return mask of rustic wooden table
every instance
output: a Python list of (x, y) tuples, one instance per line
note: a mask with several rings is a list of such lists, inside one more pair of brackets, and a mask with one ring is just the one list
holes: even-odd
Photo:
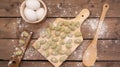
[(76, 51), (74, 51), (70, 57), (63, 63), (61, 67), (84, 67), (82, 63), (82, 57), (83, 53), (91, 40), (93, 39), (93, 35), (96, 28), (97, 20), (98, 22), (101, 13), (102, 7), (104, 3), (108, 3), (110, 6), (110, 8), (107, 14), (107, 16), (101, 30), (98, 43), (98, 56), (97, 61), (93, 67), (120, 67), (120, 0), (43, 0), (46, 4), (48, 8), (48, 13), (47, 17), (43, 22), (36, 24), (29, 24), (24, 22), (21, 18), (19, 11), (19, 8), (20, 4), (25, 0), (1, 0), (0, 3), (0, 67), (7, 67), (7, 65), (8, 61), (16, 47), (17, 46), (20, 33), (24, 30), (33, 31), (34, 33), (31, 43), (28, 50), (26, 52), (23, 61), (22, 59), (21, 67), (53, 67), (44, 57), (31, 47), (32, 43), (39, 37), (40, 30), (50, 22), (52, 22), (58, 17), (62, 17), (67, 19), (70, 18), (74, 18), (83, 8), (87, 8), (90, 10), (91, 14), (89, 18), (82, 24), (82, 32), (84, 40), (82, 44), (78, 47)]

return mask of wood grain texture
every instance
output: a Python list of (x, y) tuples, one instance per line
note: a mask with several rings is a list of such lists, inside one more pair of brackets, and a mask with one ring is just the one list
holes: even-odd
[[(22, 67), (52, 67), (54, 66), (47, 61), (41, 61), (43, 62), (39, 61), (22, 61), (21, 65), (19, 66)], [(120, 66), (120, 62), (96, 62), (94, 66), (91, 67), (119, 67)], [(71, 62), (67, 61), (63, 63), (60, 67), (86, 67), (81, 63), (83, 62)], [(7, 65), (8, 61), (0, 61), (0, 67), (7, 67)]]
[[(91, 12), (90, 18), (91, 17), (99, 17), (101, 13), (102, 7), (102, 6), (104, 3), (108, 3), (110, 5), (110, 9), (107, 15), (107, 17), (120, 17), (120, 13), (119, 15), (120, 9), (119, 11), (120, 7), (120, 0), (76, 0), (78, 1), (70, 0), (48, 0), (50, 1), (46, 0), (43, 0), (46, 4), (48, 8), (48, 13), (47, 17), (74, 17), (84, 8), (88, 8)], [(1, 0), (0, 5), (0, 17), (15, 17), (20, 16), (19, 9), (20, 4), (25, 0)]]
[[(117, 56), (120, 56), (120, 48), (119, 50), (120, 46), (120, 40), (99, 40), (98, 43), (98, 56), (97, 60), (120, 60), (120, 57)], [(0, 39), (0, 47), (1, 45), (0, 50), (0, 55), (1, 53), (0, 58), (0, 59), (7, 60), (9, 59), (15, 49), (16, 45), (17, 47), (18, 41), (17, 39)], [(42, 55), (37, 52), (37, 50), (35, 50), (32, 46), (32, 45), (35, 40), (32, 40), (32, 41), (28, 49), (25, 54), (24, 59), (25, 60), (46, 60)], [(89, 44), (91, 40), (84, 40), (82, 44), (77, 48), (67, 60), (81, 60), (82, 58), (83, 52), (84, 52), (86, 48)]]
[(0, 38), (4, 38), (8, 37), (9, 38), (13, 38), (17, 37), (18, 27), (17, 19), (8, 18), (4, 19), (6, 18), (0, 18)]
[[(42, 22), (37, 24), (30, 24), (26, 23), (23, 21), (19, 22), (20, 20), (20, 18), (16, 19), (18, 18), (0, 18), (0, 38), (19, 38), (20, 31), (21, 32), (24, 30), (33, 31), (34, 33), (33, 38), (38, 38), (40, 33), (40, 30), (50, 24), (47, 23), (53, 22), (55, 19), (56, 18), (48, 18)], [(103, 21), (103, 25), (100, 33), (99, 34), (99, 38), (102, 39), (120, 39), (120, 26), (119, 21), (120, 23), (120, 18), (106, 18), (104, 22)], [(99, 19), (97, 18), (90, 18), (88, 19), (83, 23), (81, 27), (83, 36), (84, 39), (88, 39), (93, 38), (94, 32), (95, 30)], [(66, 17), (65, 19), (67, 19)]]
[[(101, 13), (102, 7), (104, 3), (108, 3), (110, 6), (110, 8), (105, 19), (102, 29), (99, 36), (98, 47), (98, 56), (97, 61), (93, 67), (120, 67), (120, 44), (120, 12), (120, 0), (75, 0), (43, 0), (46, 4), (48, 8), (48, 12), (47, 17), (43, 22), (36, 24), (30, 24), (26, 23), (22, 20), (21, 22), (20, 18), (16, 18), (18, 17), (21, 17), (19, 12), (19, 8), (20, 4), (25, 0), (1, 0), (0, 3), (0, 67), (7, 67), (7, 65), (9, 58), (10, 58), (18, 43), (19, 34), (24, 30), (33, 31), (34, 33), (33, 38), (29, 47), (29, 48), (25, 54), (24, 58), (20, 67), (53, 67), (45, 58), (34, 49), (31, 46), (34, 41), (39, 37), (40, 30), (48, 25), (49, 22), (53, 22), (54, 21), (56, 17), (62, 17), (66, 19), (75, 17), (83, 8), (87, 8), (90, 10), (91, 14), (89, 18), (82, 24), (82, 32), (84, 40), (82, 44), (77, 48), (67, 60), (61, 67), (84, 67), (81, 61), (83, 53), (93, 37), (94, 33), (94, 31), (96, 28), (97, 22), (99, 19)], [(4, 60), (6, 61), (1, 61)]]

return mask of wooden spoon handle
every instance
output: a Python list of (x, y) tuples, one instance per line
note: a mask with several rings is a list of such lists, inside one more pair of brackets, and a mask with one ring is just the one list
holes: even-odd
[(103, 22), (106, 14), (109, 8), (109, 5), (108, 4), (104, 4), (102, 12), (100, 19), (100, 22)]
[(102, 13), (100, 19), (100, 20), (97, 27), (95, 37), (94, 35), (94, 40), (97, 40), (98, 38), (98, 33), (102, 26), (104, 19), (109, 8), (109, 5), (108, 4), (104, 4), (103, 6)]

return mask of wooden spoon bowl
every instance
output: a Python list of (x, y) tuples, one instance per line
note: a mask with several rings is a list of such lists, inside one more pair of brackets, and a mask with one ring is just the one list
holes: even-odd
[(45, 11), (43, 15), (39, 20), (32, 22), (27, 19), (24, 14), (24, 10), (26, 6), (25, 2), (26, 3), (25, 1), (21, 4), (20, 9), (20, 13), (22, 17), (25, 21), (25, 22), (32, 23), (38, 23), (42, 21), (46, 16), (47, 12), (47, 8), (45, 4), (42, 0), (39, 0), (39, 1), (42, 5), (45, 10)]

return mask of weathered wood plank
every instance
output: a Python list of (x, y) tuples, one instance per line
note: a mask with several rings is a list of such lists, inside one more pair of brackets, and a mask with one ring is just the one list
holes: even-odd
[[(91, 14), (90, 16), (93, 17), (99, 17), (102, 9), (103, 4), (105, 3), (109, 3), (110, 5), (110, 9), (107, 15), (107, 17), (120, 17), (120, 13), (119, 15), (120, 9), (120, 1), (118, 0), (76, 0), (78, 1), (70, 0), (48, 0), (50, 1), (46, 0), (42, 0), (45, 1), (46, 4), (48, 8), (48, 13), (47, 17), (75, 17), (79, 12), (80, 11), (84, 8), (88, 8), (90, 10)], [(20, 16), (19, 12), (19, 8), (20, 4), (25, 0), (1, 0), (0, 5), (0, 17), (13, 17)]]
[(0, 18), (0, 38), (5, 38), (3, 37), (8, 38), (13, 38), (17, 37), (17, 33), (19, 28), (18, 27), (17, 19), (16, 18), (12, 19), (14, 18), (5, 18), (7, 19), (3, 18)]
[(19, 11), (18, 8), (19, 10), (18, 4), (19, 6), (19, 0), (1, 0), (0, 5), (0, 15), (1, 17), (14, 16), (18, 16), (19, 15)]
[[(53, 67), (53, 65), (48, 62), (45, 62), (41, 61), (43, 62), (39, 61), (22, 61), (21, 65), (19, 66), (22, 67)], [(119, 67), (120, 66), (120, 62), (96, 62), (94, 66), (91, 67)], [(63, 67), (86, 67), (81, 63), (83, 62), (67, 62), (69, 61), (65, 62), (60, 66)], [(7, 65), (8, 61), (0, 61), (0, 67), (9, 67)]]
[[(97, 60), (120, 60), (120, 48), (119, 50), (120, 46), (120, 40), (99, 40), (98, 43), (98, 56)], [(16, 45), (17, 47), (17, 41), (19, 40), (15, 39), (0, 39), (0, 47), (1, 45), (0, 50), (0, 55), (1, 53), (0, 58), (1, 59), (8, 60), (12, 54), (15, 49)], [(81, 60), (82, 58), (83, 53), (89, 44), (90, 42), (90, 40), (84, 40), (82, 44), (78, 47), (76, 51), (72, 53), (72, 55), (67, 59), (70, 60)], [(33, 48), (31, 46), (34, 42), (36, 40), (32, 40), (32, 41), (29, 48), (26, 52), (25, 55), (24, 60), (44, 60), (46, 59)]]
[[(29, 24), (22, 21), (20, 22), (19, 23), (20, 19), (12, 18), (0, 18), (0, 38), (18, 38), (21, 31), (22, 32), (24, 30), (33, 31), (34, 33), (33, 38), (38, 38), (39, 36), (40, 30), (46, 26), (50, 24), (47, 23), (52, 22), (56, 19), (54, 18), (48, 18), (42, 22), (37, 24)], [(119, 21), (120, 23), (120, 18), (106, 18), (103, 24), (100, 34), (99, 38), (106, 39), (120, 39), (120, 25)], [(97, 23), (99, 19), (97, 18), (90, 18), (88, 19), (83, 23), (81, 28), (82, 30), (82, 32), (84, 39), (93, 38), (94, 33), (97, 25)]]

